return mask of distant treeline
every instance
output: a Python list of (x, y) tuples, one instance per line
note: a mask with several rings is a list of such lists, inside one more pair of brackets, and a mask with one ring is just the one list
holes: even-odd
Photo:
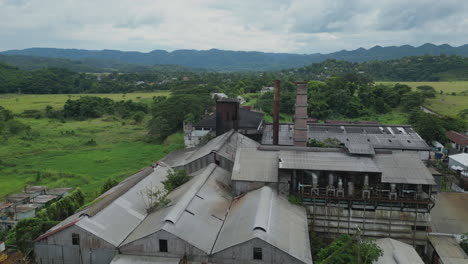
[(301, 80), (325, 80), (333, 76), (343, 76), (349, 73), (358, 74), (368, 79), (383, 81), (428, 81), (451, 80), (468, 80), (468, 58), (440, 55), (442, 56), (430, 56), (408, 57), (396, 60), (356, 63), (343, 61), (329, 60), (304, 67), (276, 72), (211, 72), (182, 70), (174, 71), (163, 67), (159, 70), (135, 73), (123, 73), (89, 74), (74, 72), (59, 68), (51, 68), (32, 70), (23, 70), (0, 63), (0, 93), (52, 94), (69, 93), (122, 93), (140, 91), (167, 90), (177, 90), (181, 88), (204, 86), (207, 90), (214, 92), (222, 92), (232, 96), (248, 93), (259, 92), (262, 87), (271, 86), (274, 79), (282, 79), (282, 88), (285, 92), (294, 90), (294, 81)]
[(448, 56), (444, 55), (436, 56), (430, 56), (421, 56), (405, 57), (397, 60), (375, 61), (356, 63), (345, 61), (329, 60), (300, 68), (281, 71), (283, 75), (309, 80), (324, 80), (331, 76), (338, 75), (342, 75), (346, 73), (358, 73), (380, 81), (432, 81), (455, 80), (468, 80), (468, 58), (456, 56)]

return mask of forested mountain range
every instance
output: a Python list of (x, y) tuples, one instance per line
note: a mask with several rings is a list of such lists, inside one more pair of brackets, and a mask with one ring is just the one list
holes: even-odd
[[(236, 71), (253, 70), (257, 71), (276, 70), (299, 67), (331, 59), (342, 60), (353, 62), (363, 62), (379, 60), (391, 60), (408, 56), (431, 55), (456, 55), (468, 57), (468, 44), (456, 48), (446, 44), (441, 45), (425, 44), (416, 48), (409, 45), (384, 47), (378, 46), (368, 49), (361, 48), (349, 51), (344, 50), (327, 54), (300, 54), (278, 53), (268, 53), (252, 51), (231, 51), (214, 49), (206, 50), (177, 50), (170, 52), (162, 50), (155, 50), (147, 53), (112, 50), (90, 50), (43, 48), (33, 48), (21, 50), (11, 50), (0, 53), (4, 55), (21, 55), (60, 58), (80, 61), (88, 66), (87, 59), (102, 60), (111, 60), (114, 64), (118, 62), (129, 64), (152, 65), (164, 65), (168, 64), (222, 71)], [(108, 68), (119, 68), (114, 65)]]
[[(31, 70), (49, 68), (61, 68), (76, 72), (100, 73), (101, 72), (139, 72), (162, 71), (168, 72), (175, 71), (189, 71), (187, 67), (176, 65), (154, 65), (132, 64), (123, 62), (118, 60), (108, 59), (84, 58), (77, 60), (73, 60), (64, 58), (44, 57), (25, 55), (0, 55), (0, 63), (2, 63), (17, 67), (23, 70)], [(199, 69), (190, 69), (192, 71)]]
[[(0, 93), (98, 93), (127, 92), (138, 91), (167, 90), (180, 87), (192, 87), (200, 85), (206, 87), (213, 92), (223, 92), (230, 95), (257, 92), (264, 86), (270, 85), (274, 79), (281, 79), (293, 89), (293, 82), (297, 80), (325, 80), (332, 76), (343, 76), (349, 74), (356, 74), (370, 80), (381, 81), (441, 81), (468, 80), (468, 58), (457, 56), (448, 56), (444, 55), (436, 56), (424, 55), (385, 61), (355, 62), (328, 60), (303, 67), (276, 71), (252, 72), (232, 72), (194, 71), (181, 66), (141, 66), (153, 69), (142, 72), (85, 73), (78, 72), (63, 68), (45, 68), (30, 70), (25, 70), (5, 64), (0, 64)], [(58, 65), (62, 62), (72, 66), (82, 66), (69, 60), (61, 59), (53, 59)], [(27, 59), (24, 65), (29, 65)]]

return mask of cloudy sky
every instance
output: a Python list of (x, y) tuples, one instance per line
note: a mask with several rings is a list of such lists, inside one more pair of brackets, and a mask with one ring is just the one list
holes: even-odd
[(456, 46), (468, 43), (468, 0), (258, 0), (53, 0), (0, 0), (0, 50), (19, 49), (34, 47), (76, 48), (87, 49), (110, 49), (146, 51), (157, 49), (171, 50), (180, 49), (204, 49), (253, 50), (271, 52), (310, 53), (325, 53), (344, 49), (369, 48), (376, 45), (384, 46), (409, 44), (420, 45), (429, 42), (437, 44), (447, 43)]

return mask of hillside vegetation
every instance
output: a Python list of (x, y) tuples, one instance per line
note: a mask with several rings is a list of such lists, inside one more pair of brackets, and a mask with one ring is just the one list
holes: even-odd
[(447, 44), (441, 45), (436, 45), (428, 43), (418, 47), (414, 47), (409, 45), (384, 47), (378, 46), (368, 49), (361, 48), (349, 51), (344, 50), (327, 54), (299, 54), (277, 53), (268, 53), (253, 51), (233, 51), (213, 49), (207, 50), (177, 50), (170, 52), (162, 50), (156, 50), (146, 53), (142, 52), (111, 50), (90, 50), (68, 49), (40, 48), (35, 48), (20, 50), (13, 50), (2, 52), (5, 55), (27, 55), (44, 57), (61, 58), (83, 61), (90, 58), (98, 60), (111, 60), (129, 64), (141, 64), (145, 65), (166, 64), (181, 65), (181, 66), (223, 71), (259, 71), (278, 70), (288, 68), (300, 67), (330, 59), (351, 61), (352, 62), (361, 62), (381, 60), (391, 60), (409, 56), (434, 55), (439, 55), (443, 54), (450, 55), (468, 56), (468, 45), (464, 45), (459, 47), (453, 47)]

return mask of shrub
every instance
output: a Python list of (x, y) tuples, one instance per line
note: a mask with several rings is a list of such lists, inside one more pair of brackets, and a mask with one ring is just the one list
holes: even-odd
[(190, 180), (190, 176), (187, 175), (185, 170), (175, 170), (168, 173), (167, 178), (166, 180), (162, 182), (164, 186), (168, 193)]

